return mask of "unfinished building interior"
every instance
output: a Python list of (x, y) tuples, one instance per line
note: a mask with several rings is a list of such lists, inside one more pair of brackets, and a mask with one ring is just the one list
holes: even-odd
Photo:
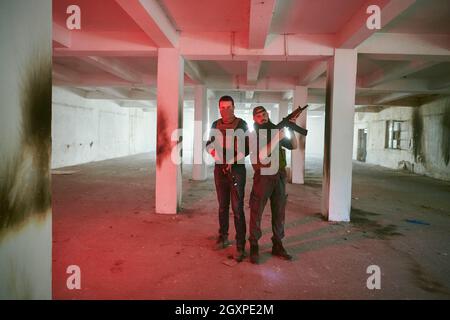
[[(450, 19), (450, 2), (446, 0), (351, 0), (347, 1), (277, 0), (52, 0), (52, 81), (51, 122), (52, 222), (52, 298), (61, 299), (450, 299)], [(307, 137), (297, 136), (300, 147), (288, 153), (288, 173), (285, 244), (295, 260), (288, 262), (270, 256), (270, 205), (263, 214), (262, 260), (259, 265), (232, 260), (233, 247), (218, 251), (213, 249), (218, 225), (212, 158), (196, 158), (212, 122), (219, 118), (218, 99), (225, 94), (234, 97), (236, 115), (253, 127), (252, 108), (263, 104), (275, 124), (298, 106), (310, 105), (296, 122), (309, 130)], [(67, 288), (67, 267), (80, 266), (83, 286), (78, 291)], [(381, 289), (368, 288), (369, 266), (378, 266), (381, 271)], [(244, 210), (248, 220), (253, 170), (248, 163)], [(178, 145), (182, 147), (182, 164), (171, 161), (171, 149)], [(370, 20), (381, 16), (380, 28), (370, 27)], [(172, 132), (182, 128), (182, 139), (173, 138)], [(230, 221), (230, 239), (235, 229)]]

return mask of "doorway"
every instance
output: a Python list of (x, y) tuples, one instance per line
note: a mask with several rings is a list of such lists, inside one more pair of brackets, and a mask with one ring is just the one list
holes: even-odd
[(366, 161), (366, 157), (367, 151), (366, 153), (367, 137), (367, 130), (366, 128), (364, 129), (359, 129), (358, 132), (358, 140), (357, 159), (359, 161), (364, 162)]

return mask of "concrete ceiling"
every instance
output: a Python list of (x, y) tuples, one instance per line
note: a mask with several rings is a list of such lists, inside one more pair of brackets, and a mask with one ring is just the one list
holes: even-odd
[(337, 34), (359, 9), (365, 4), (366, 0), (317, 0), (313, 1), (309, 0), (285, 0), (281, 1), (277, 1), (274, 14), (272, 20), (270, 32), (277, 34)]
[[(326, 60), (333, 55), (334, 48), (352, 48), (358, 50), (358, 71), (357, 104), (379, 105), (411, 102), (405, 98), (450, 94), (450, 1), (446, 0), (317, 0), (182, 0), (53, 0), (53, 85), (68, 87), (89, 98), (103, 98), (119, 100), (156, 100), (157, 53), (158, 47), (178, 47), (185, 60), (185, 98), (193, 97), (192, 87), (202, 83), (218, 95), (224, 92), (243, 93), (245, 103), (252, 101), (272, 103), (277, 99), (290, 99), (292, 90), (299, 85), (308, 86), (311, 103), (323, 103), (325, 92)], [(365, 9), (370, 4), (377, 4), (381, 7), (383, 28), (377, 32), (367, 30), (365, 24), (367, 16)], [(74, 4), (80, 6), (82, 15), (81, 30), (69, 31), (65, 26), (67, 6)]]

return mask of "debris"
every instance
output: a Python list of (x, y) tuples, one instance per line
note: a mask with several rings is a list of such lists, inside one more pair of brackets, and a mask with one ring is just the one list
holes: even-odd
[(430, 225), (430, 223), (419, 220), (411, 219), (405, 219), (406, 222), (415, 224), (426, 225)]

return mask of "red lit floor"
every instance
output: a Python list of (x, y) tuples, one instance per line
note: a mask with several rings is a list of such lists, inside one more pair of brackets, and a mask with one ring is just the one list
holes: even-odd
[[(320, 175), (321, 162), (317, 159), (308, 163), (306, 185), (289, 185), (285, 245), (295, 258), (291, 263), (270, 256), (270, 211), (267, 207), (263, 217), (262, 264), (255, 266), (246, 261), (232, 266), (225, 264), (234, 252), (234, 246), (218, 252), (213, 249), (218, 227), (216, 197), (210, 167), (208, 180), (203, 182), (190, 182), (190, 166), (184, 166), (183, 195), (183, 212), (178, 215), (158, 215), (154, 213), (154, 162), (150, 153), (60, 169), (78, 171), (69, 175), (53, 174), (53, 298), (58, 299), (388, 299), (392, 298), (409, 299), (450, 298), (450, 183), (358, 163), (354, 163), (352, 223), (331, 224), (320, 217), (321, 180)], [(368, 265), (378, 265), (382, 269), (381, 290), (367, 290), (366, 285)], [(81, 269), (81, 290), (68, 290), (66, 268), (70, 265), (78, 265)], [(252, 169), (248, 168), (246, 199), (246, 214), (248, 223), (248, 201), (252, 179)], [(234, 238), (234, 226), (230, 218), (230, 238)]]

